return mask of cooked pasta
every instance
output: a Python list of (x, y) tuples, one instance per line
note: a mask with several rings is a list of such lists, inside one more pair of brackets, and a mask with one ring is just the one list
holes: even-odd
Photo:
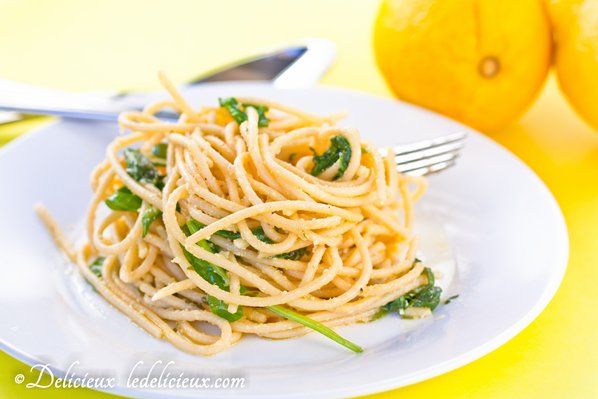
[[(256, 98), (222, 98), (219, 105), (193, 108), (161, 73), (160, 80), (173, 99), (148, 105), (143, 111), (123, 112), (118, 121), (123, 132), (108, 145), (105, 158), (91, 174), (92, 198), (86, 215), (86, 243), (72, 249), (45, 208), (39, 204), (37, 211), (63, 249), (101, 296), (155, 337), (162, 338), (191, 354), (210, 355), (231, 347), (247, 333), (274, 339), (297, 337), (315, 330), (358, 352), (361, 348), (337, 335), (330, 327), (369, 321), (388, 311), (398, 311), (402, 317), (425, 317), (438, 303), (439, 288), (434, 287), (433, 274), (416, 258), (417, 240), (413, 232), (413, 203), (424, 193), (425, 179), (398, 173), (391, 153), (384, 157), (354, 129), (338, 125), (339, 116), (315, 116), (288, 106)], [(177, 122), (163, 122), (156, 114), (168, 108), (180, 114)], [(220, 333), (214, 334), (206, 323), (216, 326)]]

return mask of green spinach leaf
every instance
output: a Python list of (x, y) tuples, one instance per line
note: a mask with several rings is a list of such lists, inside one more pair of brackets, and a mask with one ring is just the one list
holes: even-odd
[(333, 340), (343, 346), (357, 353), (363, 352), (362, 348), (354, 343), (344, 338), (334, 331), (325, 325), (313, 319), (292, 310), (287, 307), (280, 305), (273, 305), (266, 308), (276, 314), (289, 320), (291, 320), (303, 325)]
[(219, 105), (227, 110), (233, 118), (239, 125), (247, 120), (247, 114), (240, 109), (240, 105), (237, 100), (233, 97), (229, 97), (227, 98), (219, 98)]
[(258, 114), (258, 127), (267, 127), (269, 124), (269, 120), (265, 115), (268, 110), (267, 106), (262, 105), (248, 104), (244, 103), (246, 104), (243, 104), (245, 108), (249, 106), (255, 108)]
[[(229, 286), (230, 282), (227, 271), (220, 267), (202, 259), (196, 257), (184, 248), (183, 249), (184, 254), (194, 270), (205, 280), (211, 284), (216, 285), (223, 290), (229, 290)], [(235, 321), (241, 318), (243, 314), (242, 308), (240, 306), (235, 313), (228, 312), (228, 305), (223, 301), (208, 294), (207, 299), (211, 312), (229, 321)], [(200, 230), (204, 226), (200, 222), (190, 219), (182, 228), (184, 232), (188, 236)], [(219, 248), (215, 244), (208, 240), (203, 239), (196, 243), (209, 252), (214, 253), (218, 252)]]
[(89, 267), (92, 273), (96, 275), (98, 277), (102, 277), (102, 272), (103, 264), (105, 260), (105, 257), (100, 256), (95, 259), (92, 263), (90, 263)]
[[(196, 243), (207, 251), (213, 253), (217, 253), (221, 250), (218, 246), (211, 241), (206, 239), (201, 240)], [(186, 224), (186, 226), (188, 233), (186, 232), (187, 236), (195, 233), (205, 226), (201, 223), (191, 218)]]
[(229, 97), (227, 98), (219, 98), (219, 105), (227, 110), (233, 118), (239, 125), (247, 120), (247, 115), (245, 111), (246, 107), (250, 106), (256, 109), (258, 116), (258, 127), (265, 127), (269, 125), (269, 120), (266, 116), (266, 112), (269, 111), (267, 107), (262, 105), (246, 104), (241, 104), (233, 97)]
[(105, 200), (105, 203), (110, 209), (118, 211), (137, 211), (141, 207), (142, 203), (142, 199), (138, 196), (132, 193), (126, 186), (122, 186), (113, 194)]
[(150, 226), (154, 221), (162, 216), (162, 212), (158, 209), (150, 205), (143, 213), (142, 218), (142, 225), (143, 229), (142, 232), (142, 237), (145, 237), (149, 231)]
[(228, 311), (228, 304), (221, 300), (208, 294), (207, 301), (210, 308), (211, 312), (231, 322), (238, 321), (243, 315), (242, 307), (238, 307), (236, 312), (232, 313)]
[(336, 180), (343, 176), (349, 164), (352, 152), (350, 144), (344, 136), (339, 135), (331, 138), (331, 146), (321, 155), (319, 155), (312, 149), (314, 153), (313, 160), (314, 165), (311, 172), (312, 176), (318, 176), (333, 165), (340, 160), (339, 168), (333, 180)]
[[(225, 238), (233, 240), (241, 237), (240, 233), (227, 230), (219, 230), (214, 233), (214, 234), (222, 237)], [(193, 219), (189, 222), (192, 222), (195, 227), (196, 231), (206, 226), (202, 223)]]
[[(308, 252), (306, 247), (300, 248), (296, 250), (272, 256), (275, 258), (285, 259), (292, 260), (299, 260), (302, 256)], [(275, 242), (269, 238), (265, 233), (262, 227), (259, 226), (251, 230), (254, 235), (261, 241), (268, 244), (272, 244)]]
[(274, 256), (274, 258), (277, 258), (291, 260), (297, 260), (301, 259), (302, 256), (308, 252), (307, 247), (303, 247), (296, 250), (285, 253), (279, 254)]
[[(430, 268), (425, 268), (424, 272), (428, 280), (427, 284), (420, 286), (390, 302), (381, 308), (388, 312), (395, 312), (403, 317), (405, 310), (410, 307), (421, 307), (428, 308), (432, 311), (439, 305), (442, 288), (434, 286), (435, 281), (433, 273)], [(419, 260), (415, 259), (417, 263)]]
[(260, 226), (259, 226), (251, 230), (254, 235), (261, 241), (268, 244), (272, 244), (275, 242), (269, 238), (265, 233), (262, 227)]
[(210, 284), (215, 285), (222, 289), (228, 289), (229, 281), (229, 277), (225, 270), (216, 265), (202, 259), (196, 257), (185, 249), (183, 248), (184, 253), (186, 258), (189, 262), (194, 270), (205, 280), (209, 282)]
[(241, 237), (240, 233), (227, 230), (220, 230), (215, 233), (215, 234), (225, 238), (233, 240)]
[(161, 189), (163, 186), (163, 177), (159, 175), (158, 171), (153, 163), (137, 149), (128, 148), (124, 150), (125, 165), (126, 164), (125, 170), (132, 178), (139, 182), (151, 184)]
[(158, 158), (162, 159), (166, 159), (167, 155), (168, 144), (166, 143), (158, 143), (152, 147), (152, 155)]

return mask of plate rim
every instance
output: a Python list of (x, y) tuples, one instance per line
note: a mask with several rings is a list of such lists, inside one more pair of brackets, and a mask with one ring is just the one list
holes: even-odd
[[(373, 382), (355, 387), (343, 388), (332, 387), (323, 392), (309, 393), (310, 397), (319, 398), (354, 397), (397, 389), (421, 382), (455, 370), (487, 355), (511, 340), (533, 322), (551, 302), (563, 281), (568, 266), (570, 247), (567, 224), (558, 202), (549, 188), (533, 169), (515, 154), (501, 144), (484, 134), (451, 118), (428, 109), (390, 97), (382, 96), (349, 88), (319, 85), (305, 88), (278, 88), (267, 82), (228, 81), (204, 83), (199, 87), (220, 86), (226, 87), (236, 85), (262, 87), (289, 92), (293, 91), (314, 92), (323, 91), (340, 93), (397, 103), (405, 107), (412, 108), (429, 115), (446, 120), (457, 125), (469, 134), (475, 136), (493, 147), (525, 169), (545, 195), (553, 214), (556, 229), (554, 233), (558, 238), (559, 246), (556, 250), (558, 257), (554, 262), (560, 266), (554, 272), (535, 304), (517, 321), (491, 339), (457, 356), (419, 371)], [(62, 119), (57, 119), (36, 127), (12, 140), (0, 148), (0, 159), (15, 148), (21, 146), (34, 137), (43, 133), (46, 129), (61, 123)], [(170, 396), (165, 392), (117, 386), (109, 389), (98, 389), (98, 391), (129, 397), (152, 398), (166, 398)], [(40, 359), (16, 348), (0, 336), (0, 350), (29, 366), (40, 362)], [(250, 398), (281, 397), (276, 393), (242, 395), (242, 397)], [(65, 372), (53, 366), (49, 366), (56, 377), (64, 376)], [(289, 398), (301, 397), (302, 394), (289, 393), (282, 396)], [(198, 391), (200, 397), (211, 397)]]

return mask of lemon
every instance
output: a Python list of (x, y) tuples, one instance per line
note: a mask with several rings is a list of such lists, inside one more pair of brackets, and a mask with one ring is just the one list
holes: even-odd
[(577, 0), (571, 1), (553, 0), (548, 2), (553, 28), (556, 48), (555, 65), (560, 87), (573, 106), (594, 128), (598, 129), (598, 0)]
[(393, 92), (401, 99), (432, 109), (484, 131), (496, 130), (508, 124), (522, 113), (538, 93), (549, 69), (551, 57), (551, 38), (549, 22), (541, 0), (472, 0), (450, 1), (424, 0), (383, 0), (374, 28), (374, 49), (378, 66)]

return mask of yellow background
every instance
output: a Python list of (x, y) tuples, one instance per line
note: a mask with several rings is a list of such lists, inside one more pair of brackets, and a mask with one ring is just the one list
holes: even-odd
[[(340, 52), (337, 62), (322, 82), (327, 85), (343, 86), (385, 96), (389, 94), (374, 64), (371, 47), (371, 29), (378, 2), (365, 0), (239, 1), (135, 1), (115, 0), (93, 1), (46, 1), (0, 0), (0, 76), (29, 83), (78, 90), (141, 87), (156, 87), (155, 70), (164, 68), (177, 82), (263, 47), (306, 36), (326, 37), (337, 43)], [(374, 396), (378, 398), (404, 397), (415, 398), (598, 398), (598, 333), (598, 294), (595, 285), (598, 278), (598, 135), (578, 118), (559, 92), (552, 75), (538, 100), (519, 122), (492, 137), (520, 157), (537, 172), (557, 198), (566, 218), (571, 241), (570, 263), (562, 286), (549, 306), (527, 329), (501, 348), (463, 368), (419, 384)], [(57, 390), (28, 390), (12, 381), (17, 373), (27, 371), (26, 366), (0, 352), (0, 397), (57, 398), (69, 393)], [(0, 142), (27, 130), (34, 122), (0, 128)], [(82, 398), (101, 398), (109, 395), (83, 390), (76, 393)]]

